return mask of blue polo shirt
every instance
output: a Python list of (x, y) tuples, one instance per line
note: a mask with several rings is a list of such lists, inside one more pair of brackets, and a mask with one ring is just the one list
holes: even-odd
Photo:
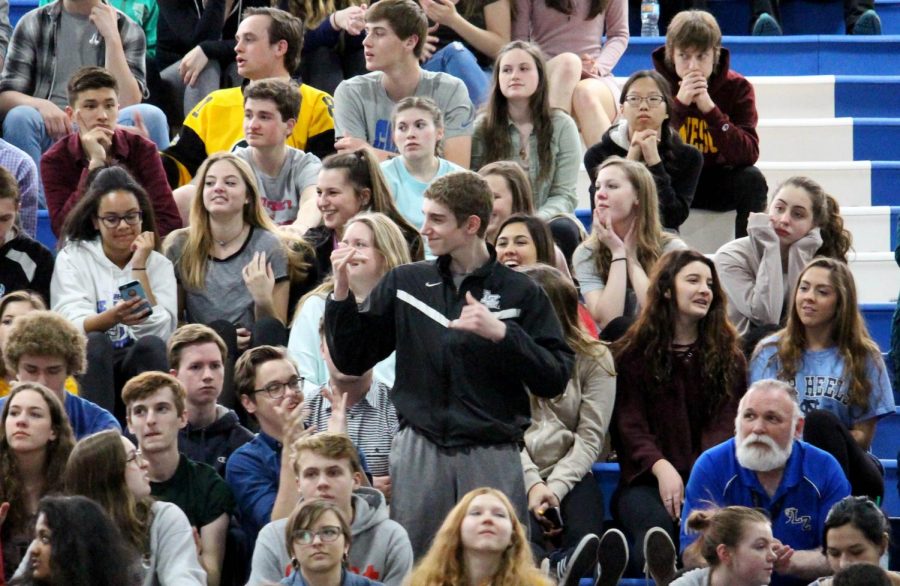
[[(695, 463), (685, 491), (685, 501), (682, 512), (680, 547), (682, 551), (697, 538), (697, 534), (686, 534), (686, 520), (693, 508), (704, 508), (704, 501), (721, 506), (739, 505), (766, 509), (771, 517), (773, 536), (796, 550), (807, 550), (820, 548), (826, 515), (834, 504), (850, 494), (850, 485), (836, 459), (826, 452), (800, 440), (795, 440), (781, 482), (771, 499), (753, 472), (740, 466), (736, 458), (735, 439), (733, 438), (704, 452)], [(804, 586), (809, 581), (773, 574), (771, 585), (776, 586)]]
[[(121, 432), (121, 426), (111, 413), (99, 406), (81, 397), (65, 391), (64, 407), (76, 441), (94, 433), (108, 429), (114, 429)], [(0, 401), (0, 409), (2, 409), (8, 397), (2, 397)]]

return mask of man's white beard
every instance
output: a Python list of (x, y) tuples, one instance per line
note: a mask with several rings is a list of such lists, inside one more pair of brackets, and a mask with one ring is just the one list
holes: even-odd
[(793, 438), (786, 448), (781, 448), (770, 436), (751, 434), (745, 437), (737, 436), (736, 458), (741, 466), (750, 470), (758, 472), (766, 472), (784, 467), (792, 452), (793, 444)]

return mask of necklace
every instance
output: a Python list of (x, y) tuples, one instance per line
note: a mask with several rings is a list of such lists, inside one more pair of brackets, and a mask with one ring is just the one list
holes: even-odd
[(225, 240), (219, 240), (214, 238), (215, 243), (224, 248), (225, 247), (233, 242), (239, 238), (243, 234), (245, 226), (242, 225), (241, 229), (239, 231), (236, 235), (229, 239)]

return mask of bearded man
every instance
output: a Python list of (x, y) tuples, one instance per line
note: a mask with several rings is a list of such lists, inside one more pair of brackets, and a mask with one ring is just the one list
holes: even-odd
[(794, 388), (781, 381), (766, 379), (753, 384), (741, 400), (735, 424), (736, 437), (705, 451), (696, 462), (687, 484), (682, 516), (680, 545), (686, 570), (706, 564), (700, 557), (683, 551), (699, 536), (686, 532), (686, 521), (692, 510), (737, 505), (758, 508), (767, 511), (772, 523), (773, 536), (782, 543), (777, 548), (771, 585), (776, 586), (805, 585), (817, 578), (832, 573), (820, 547), (825, 519), (832, 505), (850, 494), (850, 485), (838, 463), (833, 456), (801, 440), (804, 421)]

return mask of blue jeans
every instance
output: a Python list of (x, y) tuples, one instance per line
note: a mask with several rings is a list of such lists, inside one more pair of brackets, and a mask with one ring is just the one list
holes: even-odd
[(453, 42), (438, 51), (423, 65), (423, 69), (434, 72), (445, 72), (463, 81), (468, 91), (470, 99), (477, 108), (486, 101), (491, 75), (480, 67), (473, 53), (463, 44), (459, 42)]
[[(53, 145), (53, 140), (46, 131), (43, 119), (37, 109), (29, 106), (16, 106), (8, 112), (3, 122), (3, 135), (6, 141), (21, 149), (33, 159), (37, 167), (39, 192), (39, 207), (46, 210), (46, 201), (40, 174), (40, 156)], [(151, 139), (161, 151), (169, 146), (168, 124), (164, 113), (158, 108), (149, 104), (138, 104), (120, 109), (117, 122), (125, 126), (134, 126), (134, 113), (139, 113)]]

